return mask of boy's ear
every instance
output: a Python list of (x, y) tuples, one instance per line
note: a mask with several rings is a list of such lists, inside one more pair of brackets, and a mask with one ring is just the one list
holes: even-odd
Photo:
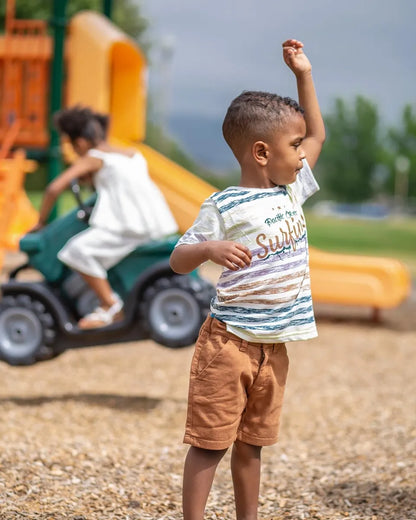
[(259, 165), (264, 166), (267, 164), (269, 156), (269, 151), (268, 146), (265, 142), (261, 141), (257, 141), (253, 144), (252, 149), (252, 154), (254, 158)]

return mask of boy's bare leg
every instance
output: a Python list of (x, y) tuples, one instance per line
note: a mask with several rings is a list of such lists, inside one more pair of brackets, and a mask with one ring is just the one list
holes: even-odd
[(261, 459), (261, 447), (252, 445), (236, 440), (233, 446), (231, 458), (231, 468), (233, 481), (236, 509), (236, 514), (237, 520), (257, 520), (258, 501), (260, 485)]
[(184, 520), (203, 520), (205, 508), (208, 497), (212, 484), (217, 466), (227, 450), (207, 450), (191, 446), (189, 450), (185, 461), (183, 483), (183, 516)]
[(110, 308), (114, 302), (113, 291), (107, 279), (105, 278), (100, 278), (89, 275), (79, 272), (79, 273), (85, 281), (97, 295), (103, 308), (106, 309)]

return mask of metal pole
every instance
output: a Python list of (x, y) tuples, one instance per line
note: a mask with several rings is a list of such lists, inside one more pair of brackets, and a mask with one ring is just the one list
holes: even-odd
[(7, 0), (6, 8), (5, 25), (5, 30), (6, 34), (11, 34), (13, 29), (13, 24), (15, 17), (15, 0)]
[[(54, 113), (62, 108), (62, 89), (64, 69), (64, 46), (66, 23), (66, 16), (65, 18), (67, 0), (54, 0), (53, 5), (53, 15), (50, 21), (54, 36), (53, 55), (50, 83), (50, 112), (49, 116), (50, 138), (48, 183), (58, 176), (62, 169), (60, 142), (59, 135), (52, 122), (52, 117)], [(56, 218), (57, 210), (55, 205), (50, 215), (49, 220)]]
[(411, 165), (410, 159), (406, 156), (402, 155), (397, 155), (395, 162), (395, 184), (394, 195), (396, 210), (398, 212), (402, 212), (405, 208), (407, 204), (408, 195), (409, 187), (409, 173)]
[(112, 0), (103, 0), (103, 14), (111, 20), (112, 16), (112, 12), (113, 2)]

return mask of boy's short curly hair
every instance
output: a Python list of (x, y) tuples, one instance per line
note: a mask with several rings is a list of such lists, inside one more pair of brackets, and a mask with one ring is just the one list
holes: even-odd
[(248, 140), (261, 140), (266, 139), (276, 130), (281, 128), (287, 120), (291, 113), (296, 113), (303, 114), (304, 110), (295, 100), (289, 97), (282, 97), (276, 94), (259, 91), (244, 91), (232, 101), (228, 109), (223, 122), (222, 129), (224, 138), (236, 156), (238, 153), (239, 147)]
[(92, 111), (90, 108), (77, 105), (70, 108), (61, 110), (55, 114), (53, 120), (55, 125), (59, 132), (68, 136), (71, 141), (74, 141), (78, 138), (84, 138), (92, 142), (96, 142), (106, 138), (109, 125), (109, 116)]

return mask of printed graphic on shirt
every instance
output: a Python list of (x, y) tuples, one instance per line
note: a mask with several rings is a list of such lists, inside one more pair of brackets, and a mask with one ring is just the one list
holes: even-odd
[[(260, 259), (267, 258), (270, 254), (280, 254), (291, 249), (296, 250), (298, 243), (306, 237), (306, 224), (302, 213), (300, 216), (298, 210), (288, 210), (284, 211), (279, 207), (275, 216), (266, 218), (264, 222), (275, 233), (273, 238), (263, 233), (258, 234), (256, 238), (256, 242), (265, 252), (257, 254)], [(275, 224), (281, 224), (278, 226)]]

